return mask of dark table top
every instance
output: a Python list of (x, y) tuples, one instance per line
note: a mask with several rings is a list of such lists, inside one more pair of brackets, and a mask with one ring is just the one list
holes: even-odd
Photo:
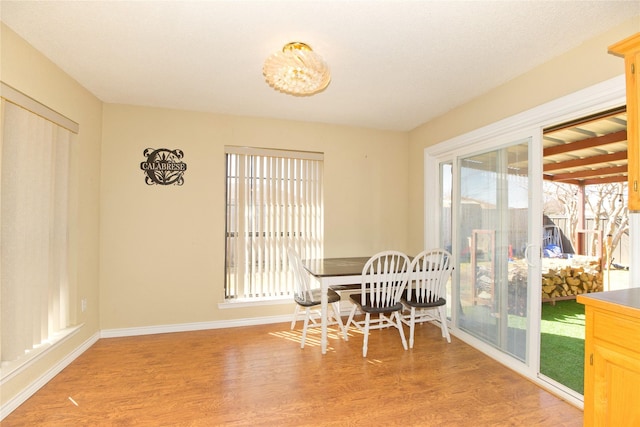
[(332, 258), (310, 259), (303, 261), (304, 266), (310, 274), (317, 277), (338, 276), (347, 276), (360, 275), (369, 257), (346, 257), (344, 258)]

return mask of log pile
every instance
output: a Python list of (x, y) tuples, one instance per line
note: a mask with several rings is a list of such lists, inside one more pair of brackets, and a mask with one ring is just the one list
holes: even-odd
[(601, 268), (600, 260), (591, 258), (584, 260), (567, 260), (564, 264), (557, 261), (550, 265), (546, 273), (542, 273), (542, 302), (573, 298), (577, 295), (592, 292), (598, 292), (603, 290), (603, 275)]
[[(542, 263), (542, 294), (542, 302), (554, 302), (559, 300), (574, 299), (576, 295), (593, 292), (601, 292), (604, 288), (604, 277), (601, 266), (601, 259), (596, 257), (576, 255), (571, 254), (572, 258), (543, 258)], [(528, 263), (523, 259), (515, 259), (508, 263), (508, 313), (519, 316), (525, 316), (527, 311), (528, 275)], [(476, 294), (475, 304), (491, 305), (495, 303), (494, 298), (493, 280), (490, 269), (479, 265), (476, 270), (475, 290)]]

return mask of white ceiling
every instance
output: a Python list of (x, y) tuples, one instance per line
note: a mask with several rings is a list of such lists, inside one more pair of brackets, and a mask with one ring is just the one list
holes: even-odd
[[(276, 118), (408, 131), (577, 46), (587, 40), (640, 13), (640, 1), (323, 1), (240, 1), (0, 1), (0, 19), (104, 102), (151, 106), (238, 115)], [(327, 90), (311, 97), (295, 97), (277, 92), (265, 83), (261, 72), (264, 59), (290, 41), (301, 41), (308, 44), (329, 63), (333, 78)]]

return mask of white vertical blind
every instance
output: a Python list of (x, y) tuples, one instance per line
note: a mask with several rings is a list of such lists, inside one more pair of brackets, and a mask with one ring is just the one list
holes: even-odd
[(1, 172), (0, 222), (1, 226), (0, 275), (0, 354), (2, 362), (16, 361), (69, 325), (68, 254), (67, 244), (69, 161), (70, 149), (75, 137), (72, 132), (17, 105), (2, 99)]
[(322, 154), (234, 147), (226, 147), (227, 169), (225, 296), (227, 300), (253, 300), (293, 295), (294, 285), (287, 258), (287, 248), (292, 245), (304, 257), (310, 258), (323, 256), (323, 200), (322, 195), (323, 163)]

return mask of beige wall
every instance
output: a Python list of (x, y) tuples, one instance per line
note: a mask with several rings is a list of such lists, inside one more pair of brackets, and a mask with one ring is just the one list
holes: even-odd
[(639, 31), (640, 27), (640, 17), (636, 16), (625, 23), (526, 73), (476, 99), (424, 124), (410, 132), (409, 167), (410, 172), (409, 205), (409, 222), (411, 231), (409, 245), (410, 251), (416, 251), (423, 247), (424, 225), (423, 178), (424, 148), (450, 139), (553, 100), (615, 77), (624, 74), (623, 60), (607, 53), (608, 46)]
[[(325, 252), (327, 256), (365, 255), (391, 248), (406, 250), (407, 234), (408, 135), (403, 132), (387, 132), (338, 126), (276, 120), (238, 117), (173, 110), (105, 104), (104, 111), (101, 203), (101, 255), (100, 308), (102, 329), (126, 328), (244, 318), (291, 313), (292, 305), (218, 310), (217, 304), (223, 302), (224, 252), (225, 145), (264, 147), (325, 152)], [(145, 183), (140, 164), (144, 159), (143, 150), (149, 148), (182, 149), (187, 169), (183, 186), (150, 186)]]
[[(99, 194), (102, 103), (3, 24), (1, 28), (0, 80), (64, 115), (78, 123), (80, 129), (77, 139), (77, 145), (72, 154), (72, 161), (78, 172), (72, 185), (72, 197), (73, 227), (70, 232), (72, 268), (70, 280), (76, 285), (78, 303), (72, 313), (78, 324), (85, 323), (79, 333), (36, 362), (27, 370), (2, 384), (0, 402), (4, 404), (87, 340), (99, 331), (98, 290), (99, 268), (98, 240), (99, 236)], [(87, 298), (88, 310), (82, 314), (79, 303), (80, 298)]]

